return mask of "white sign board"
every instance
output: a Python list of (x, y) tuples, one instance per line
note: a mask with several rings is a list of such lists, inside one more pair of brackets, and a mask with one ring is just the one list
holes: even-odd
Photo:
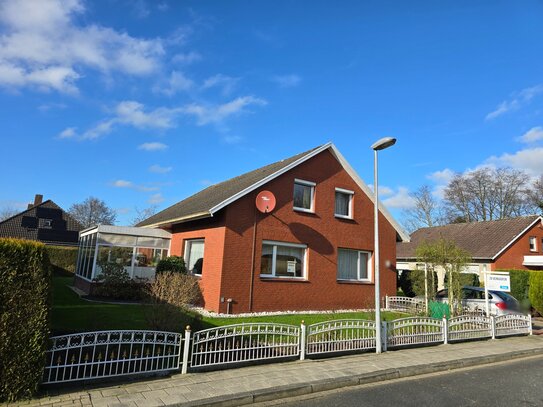
[(499, 274), (487, 273), (486, 276), (485, 288), (491, 291), (495, 291), (510, 292), (511, 290), (510, 278), (509, 274)]
[(287, 273), (291, 274), (295, 274), (296, 272), (296, 261), (287, 261)]

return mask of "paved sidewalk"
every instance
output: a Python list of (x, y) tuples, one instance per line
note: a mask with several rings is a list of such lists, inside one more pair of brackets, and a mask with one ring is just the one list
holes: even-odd
[(301, 395), (344, 387), (477, 365), (539, 354), (543, 354), (543, 336), (534, 336), (482, 341), (391, 351), (378, 355), (370, 353), (324, 359), (287, 362), (246, 367), (205, 373), (177, 374), (165, 378), (144, 380), (122, 384), (108, 385), (98, 388), (72, 388), (68, 394), (61, 392), (19, 404), (35, 406), (42, 405), (111, 406), (125, 406), (142, 407), (170, 405), (197, 406), (207, 405), (216, 406), (236, 406)]

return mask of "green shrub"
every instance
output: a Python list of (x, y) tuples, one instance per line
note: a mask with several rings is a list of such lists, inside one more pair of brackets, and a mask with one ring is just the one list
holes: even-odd
[[(480, 285), (479, 277), (477, 274), (469, 273), (457, 273), (456, 276), (458, 277), (460, 286), (462, 287), (465, 286), (472, 286), (479, 287)], [(444, 284), (445, 282), (445, 287), (448, 287), (448, 279), (449, 275), (448, 272), (445, 276)]]
[(98, 283), (93, 289), (93, 295), (100, 297), (104, 297), (119, 300), (141, 300), (143, 296), (145, 284), (131, 279), (129, 275), (125, 270), (123, 265), (118, 263), (103, 261), (105, 262), (97, 262), (101, 269), (101, 273), (93, 280)]
[(13, 401), (23, 398), (31, 398), (37, 391), (44, 371), (46, 350), (49, 333), (49, 319), (51, 276), (47, 252), (43, 243), (13, 239), (0, 239), (0, 401)]
[(531, 272), (529, 282), (530, 286), (529, 287), (529, 299), (533, 308), (539, 313), (543, 315), (543, 272)]
[(78, 251), (78, 247), (56, 246), (46, 246), (46, 248), (51, 266), (52, 268), (52, 272), (60, 275), (71, 276), (75, 273)]
[(179, 256), (169, 256), (159, 261), (156, 267), (156, 273), (169, 272), (173, 272), (185, 274), (187, 273), (186, 266), (183, 258)]
[[(425, 294), (425, 289), (424, 278), (425, 274), (424, 270), (414, 270), (410, 271), (403, 271), (398, 281), (398, 285), (403, 292), (407, 297), (424, 296)], [(429, 297), (432, 298), (437, 290), (437, 276), (435, 272), (433, 275), (433, 282), (434, 280), (433, 288), (431, 283), (432, 279), (432, 271), (428, 270), (429, 283), (428, 288)]]

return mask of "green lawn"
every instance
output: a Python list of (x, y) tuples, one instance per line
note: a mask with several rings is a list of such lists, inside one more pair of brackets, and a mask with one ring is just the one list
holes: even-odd
[[(150, 329), (145, 318), (145, 305), (131, 304), (107, 304), (87, 301), (83, 300), (69, 288), (73, 281), (73, 277), (53, 276), (53, 297), (52, 326), (53, 334), (61, 334), (100, 330), (133, 329)], [(180, 332), (187, 323), (191, 325), (194, 331), (217, 326), (255, 322), (266, 322), (299, 325), (302, 320), (308, 325), (329, 320), (340, 319), (374, 319), (373, 313), (353, 312), (349, 313), (297, 314), (287, 314), (270, 316), (225, 318), (217, 317), (203, 317), (187, 314), (185, 320), (179, 322)], [(382, 319), (389, 320), (405, 317), (405, 314), (386, 312), (382, 312)]]

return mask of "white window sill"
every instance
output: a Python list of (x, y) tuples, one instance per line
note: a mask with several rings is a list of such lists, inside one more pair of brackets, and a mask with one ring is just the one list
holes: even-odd
[(305, 282), (309, 281), (304, 277), (294, 277), (282, 276), (264, 275), (260, 275), (260, 278), (263, 280), (284, 281), (290, 281)]
[(294, 212), (295, 211), (307, 213), (311, 213), (314, 214), (315, 212), (313, 210), (304, 208), (294, 207), (293, 208)]
[(351, 220), (352, 220), (354, 219), (350, 216), (343, 215), (337, 214), (333, 215), (337, 218)]
[(370, 280), (354, 279), (337, 279), (337, 282), (342, 283), (346, 283), (363, 284), (372, 284), (374, 283)]

